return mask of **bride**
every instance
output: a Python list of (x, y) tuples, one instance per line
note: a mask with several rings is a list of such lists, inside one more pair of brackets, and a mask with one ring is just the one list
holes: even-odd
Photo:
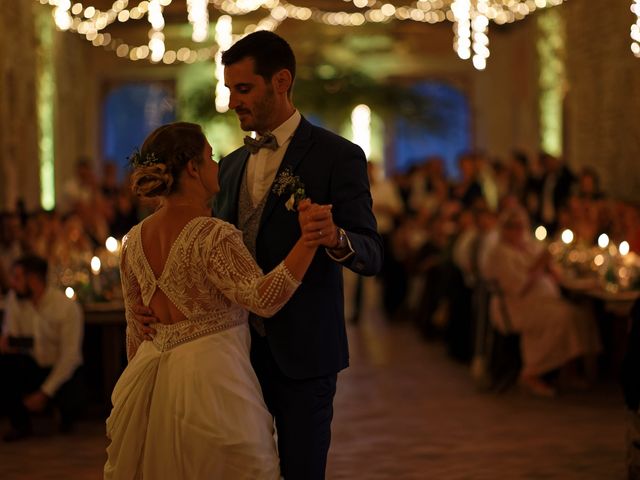
[[(104, 479), (276, 479), (280, 478), (272, 418), (264, 403), (259, 384), (249, 360), (250, 336), (247, 320), (249, 310), (267, 318), (278, 311), (295, 292), (318, 247), (311, 234), (311, 223), (331, 207), (311, 204), (305, 199), (298, 212), (302, 235), (285, 260), (265, 276), (243, 245), (241, 232), (231, 225), (210, 216), (209, 201), (218, 190), (217, 165), (212, 159), (212, 150), (199, 126), (188, 123), (175, 123), (160, 127), (151, 134), (131, 160), (135, 168), (132, 177), (132, 189), (141, 197), (162, 197), (164, 203), (155, 213), (131, 229), (123, 241), (121, 272), (127, 323), (127, 354), (129, 362), (112, 393), (113, 409), (107, 421), (107, 435), (111, 441), (104, 470)], [(144, 342), (130, 307), (138, 304), (151, 306), (159, 319), (154, 340)]]

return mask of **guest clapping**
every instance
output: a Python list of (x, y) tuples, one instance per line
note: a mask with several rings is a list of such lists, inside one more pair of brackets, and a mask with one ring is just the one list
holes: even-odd
[(487, 276), (496, 282), (501, 292), (492, 298), (491, 311), (492, 321), (500, 331), (512, 330), (521, 334), (523, 365), (521, 376), (521, 384), (534, 394), (545, 396), (555, 395), (555, 390), (543, 380), (542, 375), (566, 365), (573, 360), (597, 353), (601, 348), (592, 312), (571, 303), (562, 298), (552, 270), (549, 254), (532, 240), (529, 230), (528, 218), (524, 210), (519, 208), (507, 211), (503, 214), (500, 224), (500, 239), (489, 255), (487, 266)]

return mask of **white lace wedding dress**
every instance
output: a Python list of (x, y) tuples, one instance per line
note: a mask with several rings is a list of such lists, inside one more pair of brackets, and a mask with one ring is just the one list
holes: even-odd
[[(121, 267), (127, 322), (127, 351), (129, 363), (116, 385), (112, 395), (113, 410), (107, 421), (107, 435), (111, 441), (104, 470), (104, 479), (193, 480), (204, 479), (231, 480), (279, 479), (279, 465), (273, 433), (272, 417), (265, 406), (258, 381), (249, 361), (250, 336), (247, 321), (248, 309), (264, 317), (272, 315), (287, 302), (299, 284), (282, 263), (265, 276), (245, 248), (240, 231), (228, 223), (208, 217), (196, 217), (186, 225), (172, 246), (161, 275), (156, 278), (144, 254), (141, 241), (141, 223), (131, 229), (123, 244)], [(131, 307), (136, 304), (148, 305), (157, 288), (184, 314), (186, 320), (170, 325), (155, 324), (157, 333), (152, 341), (144, 341), (132, 316)]]

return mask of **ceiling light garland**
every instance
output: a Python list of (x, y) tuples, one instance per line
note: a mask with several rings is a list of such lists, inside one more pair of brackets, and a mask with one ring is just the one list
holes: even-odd
[[(289, 3), (285, 0), (187, 0), (188, 19), (193, 28), (192, 40), (198, 43), (207, 40), (209, 27), (208, 8), (209, 3), (226, 15), (239, 16), (261, 9), (269, 10), (269, 14), (257, 23), (246, 28), (244, 34), (257, 30), (274, 30), (286, 19), (315, 22), (336, 26), (359, 26), (368, 23), (381, 23), (396, 20), (412, 21), (435, 24), (447, 20), (454, 23), (454, 48), (458, 55), (465, 60), (471, 58), (476, 69), (484, 69), (489, 55), (488, 27), (491, 21), (500, 24), (510, 23), (521, 20), (538, 9), (559, 5), (567, 0), (418, 0), (406, 5), (398, 6), (378, 0), (345, 0), (360, 10), (355, 12), (321, 10), (313, 7), (302, 7)], [(136, 60), (147, 59), (168, 64), (179, 62), (189, 63), (214, 58), (218, 46), (195, 49), (184, 47), (177, 50), (166, 49), (163, 32), (164, 20), (161, 10), (170, 4), (173, 0), (142, 0), (129, 9), (130, 0), (115, 0), (109, 10), (104, 11), (69, 0), (34, 0), (55, 7), (53, 11), (54, 22), (59, 29), (73, 31), (85, 36), (94, 46), (100, 46), (113, 51), (119, 56)], [(149, 41), (147, 45), (132, 46), (101, 31), (116, 21), (121, 23), (142, 19), (145, 15), (152, 26), (149, 35)], [(632, 50), (640, 57), (640, 15), (639, 20), (632, 28)], [(640, 0), (635, 0), (631, 11), (640, 14)]]
[(208, 37), (209, 26), (208, 5), (208, 0), (187, 0), (188, 19), (193, 28), (192, 39), (195, 42), (200, 43), (205, 41)]
[(633, 53), (636, 57), (640, 58), (640, 0), (634, 0), (631, 6), (631, 10), (636, 16), (636, 23), (632, 24), (630, 33), (632, 41), (631, 45), (631, 49)]

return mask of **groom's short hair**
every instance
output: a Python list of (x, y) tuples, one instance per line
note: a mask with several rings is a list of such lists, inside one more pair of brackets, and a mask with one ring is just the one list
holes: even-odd
[(262, 76), (265, 80), (269, 81), (275, 73), (283, 69), (287, 69), (291, 73), (292, 79), (292, 84), (295, 78), (296, 70), (296, 62), (294, 54), (288, 42), (278, 35), (270, 31), (256, 31), (243, 38), (234, 44), (226, 51), (222, 55), (222, 64), (226, 66), (234, 64), (246, 58), (250, 57), (254, 59), (255, 65), (254, 69), (256, 74)]

